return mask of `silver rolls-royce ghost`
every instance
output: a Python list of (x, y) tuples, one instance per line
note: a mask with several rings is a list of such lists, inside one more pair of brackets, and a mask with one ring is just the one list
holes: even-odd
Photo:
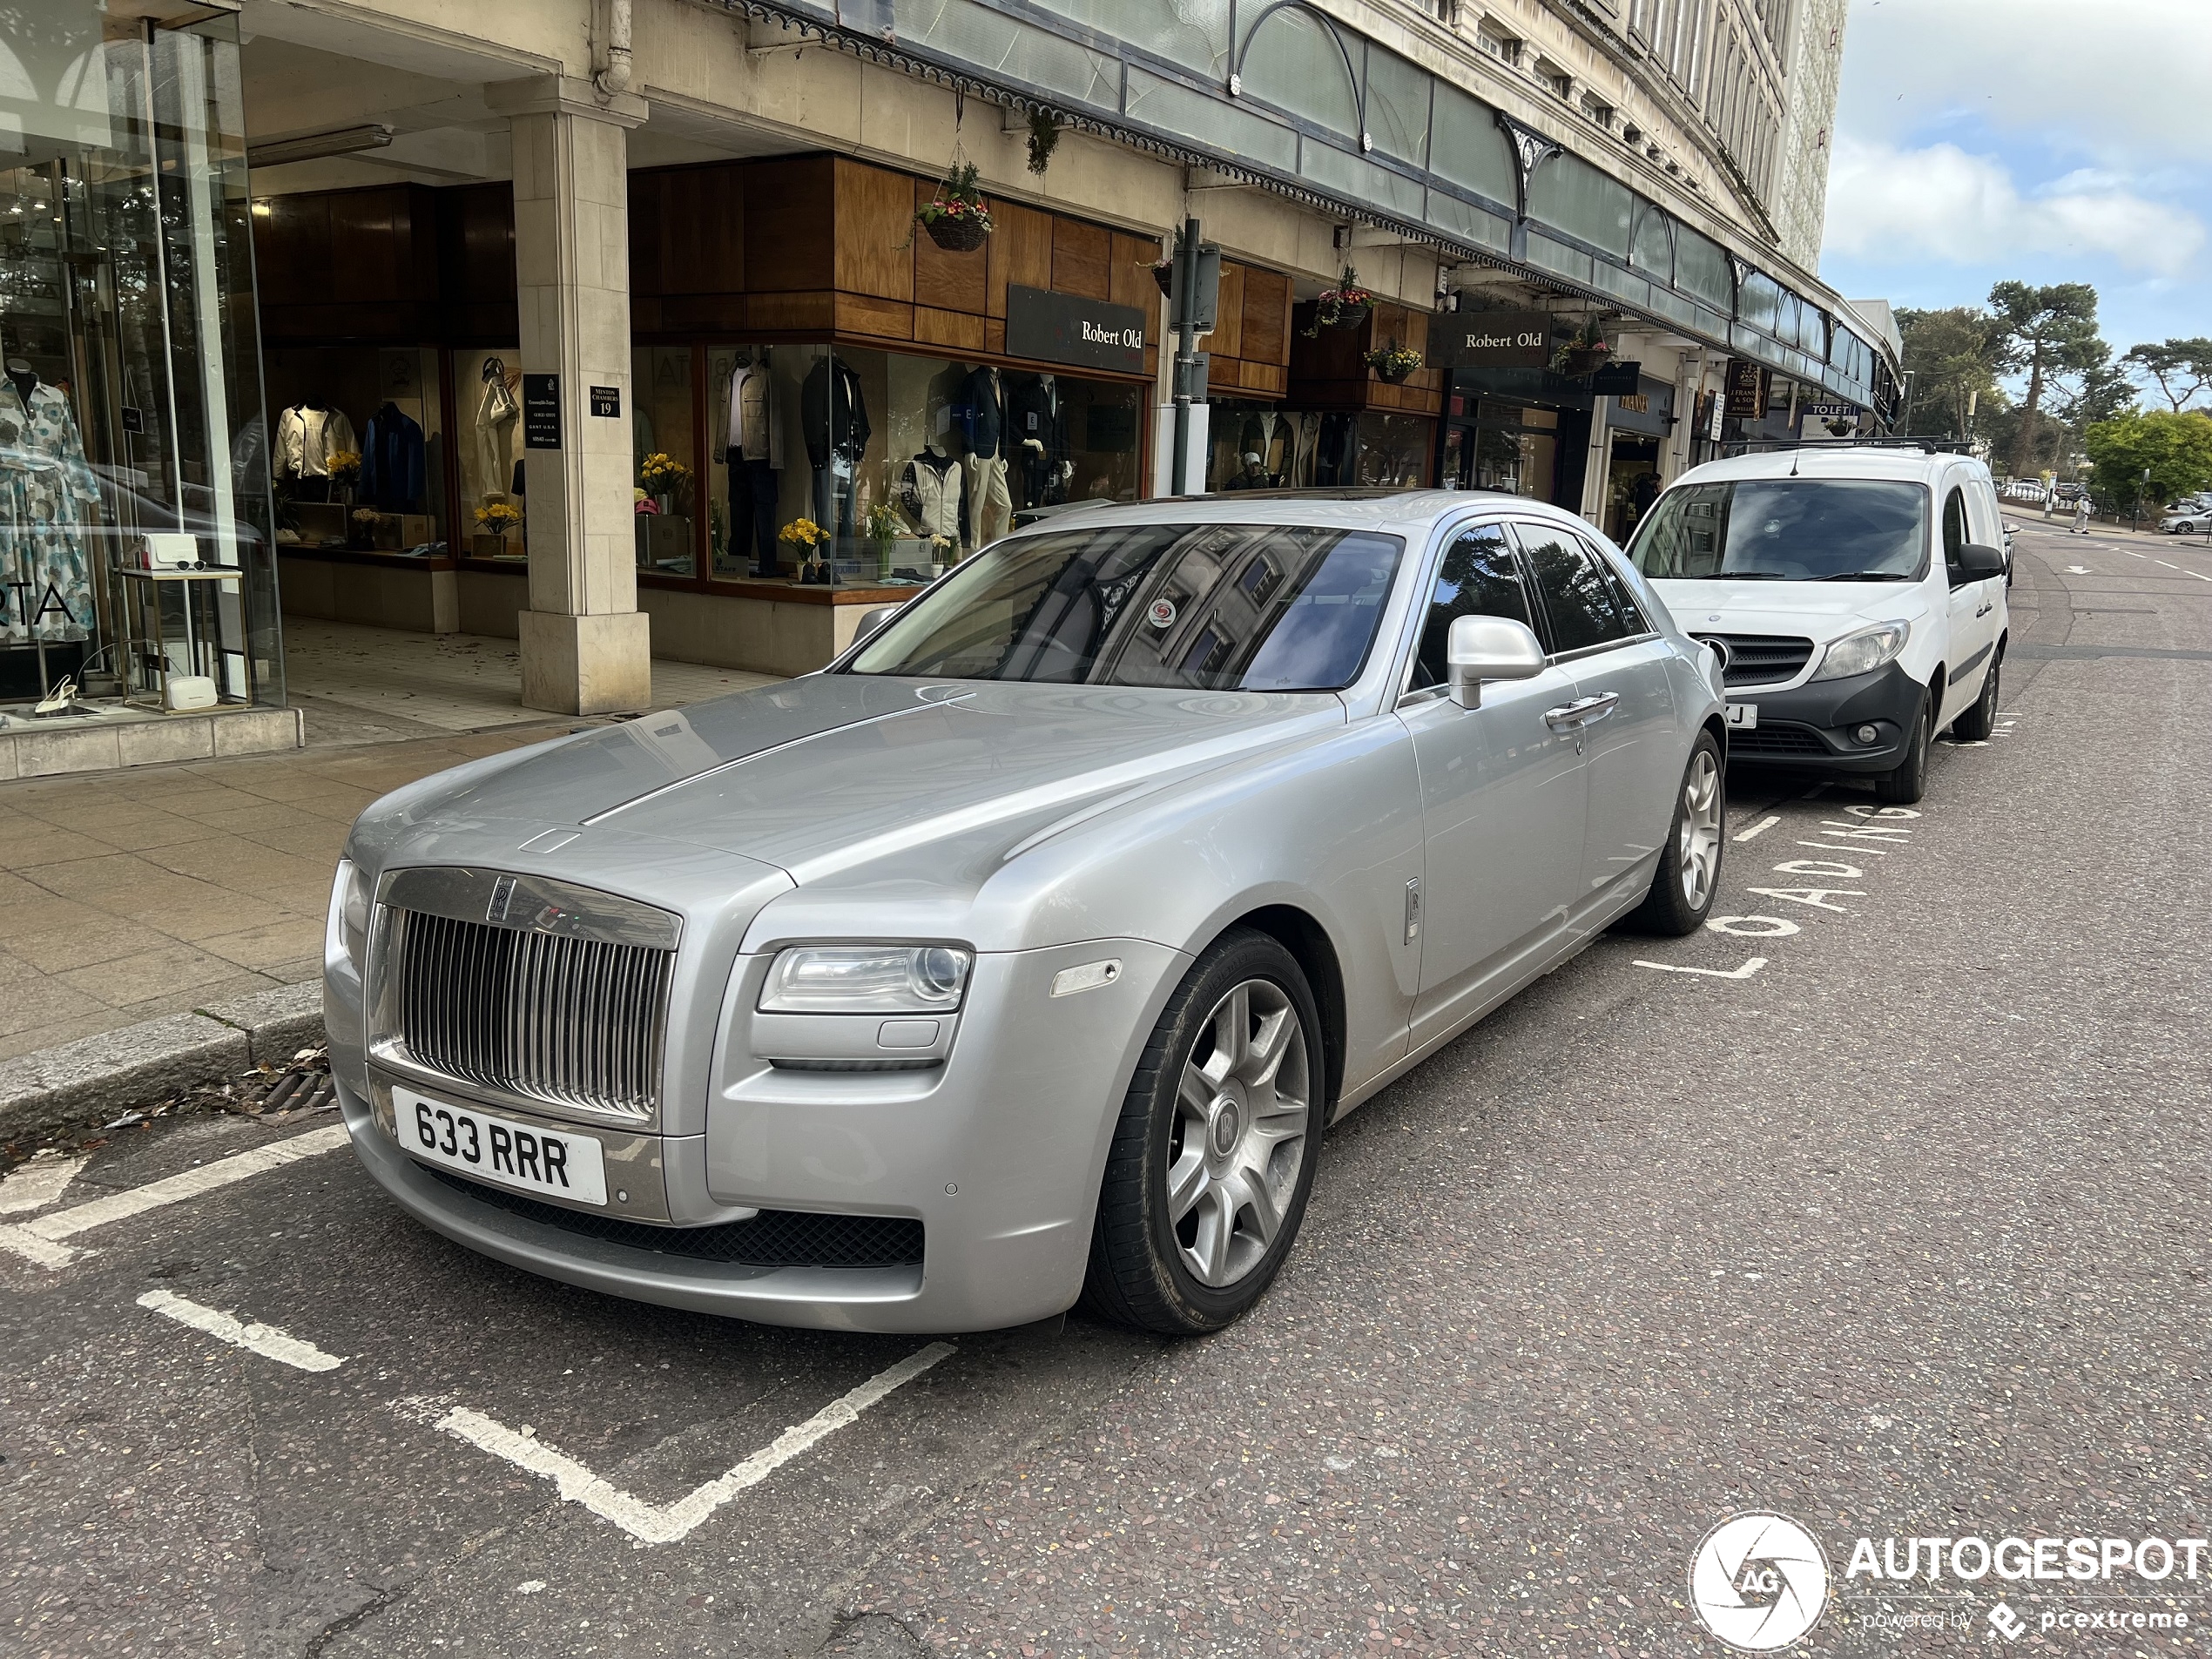
[(326, 946), (327, 1028), (346, 1121), (361, 1161), (398, 1203), (438, 1232), (505, 1263), (608, 1293), (772, 1323), (879, 1332), (953, 1332), (1024, 1324), (1084, 1301), (1107, 1317), (1168, 1333), (1218, 1329), (1262, 1293), (1298, 1233), (1327, 1126), (1615, 921), (1685, 934), (1711, 905), (1722, 850), (1724, 715), (1717, 658), (1682, 633), (1642, 576), (1578, 518), (1504, 495), (1346, 491), (1107, 505), (1067, 513), (992, 545), (876, 624), (825, 671), (465, 765), (386, 796), (354, 826), (334, 887)]

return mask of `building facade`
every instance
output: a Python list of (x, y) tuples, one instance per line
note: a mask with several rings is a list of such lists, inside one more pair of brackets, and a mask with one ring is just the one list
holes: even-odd
[[(1501, 488), (1562, 502), (1622, 536), (1666, 479), (1726, 439), (1878, 427), (1895, 397), (1894, 347), (1814, 278), (1844, 0), (144, 0), (128, 10), (53, 0), (64, 21), (1, 64), (0, 115), (23, 132), (0, 245), (0, 346), (79, 428), (83, 579), (42, 643), (165, 678), (189, 663), (140, 639), (146, 597), (199, 599), (199, 648), (222, 698), (244, 707), (281, 700), (276, 611), (519, 638), (527, 703), (587, 713), (644, 705), (651, 654), (789, 673), (819, 664), (851, 638), (857, 618), (1042, 509), (1167, 489), (1170, 370), (1160, 265), (1187, 217), (1222, 258), (1191, 473), (1210, 487), (1366, 484)], [(207, 594), (140, 571), (155, 528), (190, 539)], [(990, 227), (939, 212), (970, 166)]]

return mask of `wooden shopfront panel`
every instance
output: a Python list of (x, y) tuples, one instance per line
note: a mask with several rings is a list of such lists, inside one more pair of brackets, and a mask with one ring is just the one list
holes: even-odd
[(1365, 361), (1365, 354), (1393, 341), (1428, 355), (1430, 314), (1394, 302), (1381, 301), (1357, 327), (1323, 327), (1311, 338), (1304, 332), (1314, 327), (1314, 304), (1308, 301), (1295, 307), (1289, 354), (1288, 400), (1300, 408), (1388, 411), (1433, 416), (1440, 413), (1444, 371), (1430, 363), (1398, 386), (1382, 382)]
[(1222, 395), (1281, 397), (1288, 386), (1292, 292), (1290, 278), (1282, 273), (1226, 260), (1222, 263), (1216, 328), (1203, 342), (1209, 355), (1209, 387)]

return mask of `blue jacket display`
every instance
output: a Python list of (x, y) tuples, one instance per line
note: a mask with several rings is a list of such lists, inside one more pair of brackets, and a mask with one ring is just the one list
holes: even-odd
[(369, 420), (363, 437), (361, 451), (361, 492), (365, 503), (381, 511), (411, 513), (421, 511), (425, 489), (425, 439), (419, 424), (388, 400)]

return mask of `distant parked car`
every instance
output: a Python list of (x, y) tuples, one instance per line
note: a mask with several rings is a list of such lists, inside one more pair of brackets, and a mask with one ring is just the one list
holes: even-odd
[(2171, 535), (2186, 536), (2212, 529), (2212, 514), (2198, 508), (2168, 512), (2161, 520), (2161, 528), (2163, 532)]

